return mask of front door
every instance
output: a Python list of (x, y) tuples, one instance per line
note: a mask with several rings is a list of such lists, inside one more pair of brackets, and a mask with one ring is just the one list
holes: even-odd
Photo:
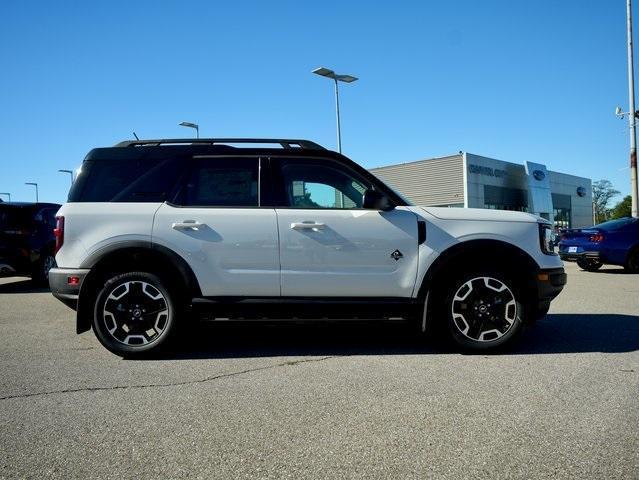
[(417, 218), (415, 214), (400, 207), (390, 211), (381, 211), (362, 208), (362, 197), (365, 190), (371, 187), (367, 180), (347, 167), (333, 160), (291, 159), (273, 159), (273, 167), (279, 171), (282, 204), (276, 209), (280, 242), (281, 282), (282, 296), (351, 297), (410, 297), (416, 282), (418, 242)]
[(275, 210), (271, 207), (260, 208), (260, 159), (243, 157), (205, 157), (192, 159), (193, 165), (175, 202), (163, 204), (156, 213), (153, 228), (153, 241), (178, 253), (185, 259), (195, 273), (204, 296), (280, 296), (278, 236)]

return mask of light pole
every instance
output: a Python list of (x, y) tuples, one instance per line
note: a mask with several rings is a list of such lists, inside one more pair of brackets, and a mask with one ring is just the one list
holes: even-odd
[(73, 172), (72, 170), (64, 169), (59, 169), (58, 172), (63, 173), (68, 173), (70, 176), (71, 185), (73, 184), (73, 180), (74, 180), (73, 176)]
[(182, 122), (178, 125), (181, 126), (195, 129), (196, 131), (196, 138), (200, 139), (199, 138), (199, 125), (191, 122)]
[(8, 196), (9, 202), (11, 202), (11, 194), (8, 192), (0, 192), (0, 195), (4, 195)]
[(627, 0), (627, 44), (628, 66), (629, 100), (629, 112), (628, 117), (630, 129), (630, 164), (631, 186), (631, 215), (635, 217), (639, 216), (639, 193), (637, 179), (637, 153), (636, 130), (636, 114), (635, 109), (634, 86), (633, 46), (632, 33), (632, 15), (631, 0)]
[(359, 79), (351, 75), (337, 74), (332, 70), (324, 67), (320, 67), (312, 71), (312, 73), (334, 80), (335, 88), (336, 115), (337, 125), (337, 144), (339, 153), (341, 153), (341, 132), (340, 121), (339, 98), (339, 91), (338, 82), (351, 83)]
[(39, 201), (38, 188), (38, 184), (34, 182), (26, 182), (25, 185), (30, 185), (35, 186), (36, 196), (36, 203), (40, 202)]

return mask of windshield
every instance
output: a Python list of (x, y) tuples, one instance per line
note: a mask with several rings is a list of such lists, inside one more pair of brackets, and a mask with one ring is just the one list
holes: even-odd
[(594, 228), (596, 228), (608, 231), (612, 231), (620, 229), (624, 227), (633, 223), (636, 219), (629, 217), (618, 219), (608, 221), (595, 226)]

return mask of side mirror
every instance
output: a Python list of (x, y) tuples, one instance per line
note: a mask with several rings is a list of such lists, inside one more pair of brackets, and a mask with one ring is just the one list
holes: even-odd
[(363, 208), (368, 209), (387, 211), (393, 210), (395, 206), (385, 194), (375, 190), (369, 189), (364, 192), (363, 196), (363, 200), (362, 204)]

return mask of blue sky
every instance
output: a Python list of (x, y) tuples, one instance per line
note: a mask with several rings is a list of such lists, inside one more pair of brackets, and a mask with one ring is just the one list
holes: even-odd
[(39, 182), (41, 201), (64, 201), (70, 179), (56, 170), (77, 167), (88, 150), (132, 137), (132, 131), (145, 138), (189, 136), (190, 131), (176, 125), (183, 120), (200, 123), (202, 136), (272, 136), (308, 138), (335, 149), (334, 94), (330, 82), (309, 72), (321, 65), (360, 77), (360, 81), (341, 89), (343, 153), (367, 167), (450, 154), (461, 150), (515, 162), (536, 161), (558, 171), (611, 180), (623, 194), (629, 193), (627, 124), (613, 116), (616, 104), (627, 107), (625, 0), (451, 1), (380, 2), (368, 1), (160, 1), (48, 2), (7, 0), (0, 3), (0, 192), (11, 191), (13, 200), (31, 200), (35, 196), (25, 181)]

